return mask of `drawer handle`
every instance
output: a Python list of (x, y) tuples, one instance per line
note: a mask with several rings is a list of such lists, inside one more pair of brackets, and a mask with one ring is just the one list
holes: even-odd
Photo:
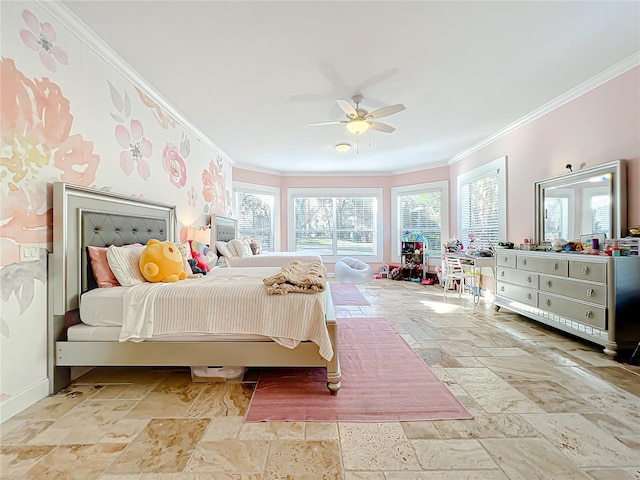
[(546, 282), (546, 286), (549, 287), (551, 287), (552, 283), (551, 281), (547, 280)]
[(527, 277), (528, 284), (529, 283), (533, 282), (532, 281), (531, 277)]
[(502, 278), (503, 277), (505, 276), (505, 272), (503, 271), (502, 270), (500, 274)]
[(529, 299), (529, 301), (532, 297), (532, 296), (529, 292), (527, 295), (527, 299)]
[(552, 265), (552, 270), (557, 270), (558, 266), (558, 265), (555, 261)]
[(550, 299), (546, 299), (545, 302), (546, 305), (549, 306), (551, 305), (551, 303)]
[(592, 318), (593, 314), (590, 310), (586, 312), (585, 315), (586, 318)]
[(587, 290), (587, 296), (590, 297), (593, 295), (594, 291), (594, 290), (590, 288), (588, 289)]
[(586, 266), (585, 265), (582, 269), (582, 273), (583, 275), (587, 275), (589, 272), (589, 268)]
[(505, 291), (505, 287), (503, 286), (502, 285), (500, 289), (503, 293)]
[(525, 265), (527, 264), (527, 260), (525, 259), (523, 259), (522, 264)]

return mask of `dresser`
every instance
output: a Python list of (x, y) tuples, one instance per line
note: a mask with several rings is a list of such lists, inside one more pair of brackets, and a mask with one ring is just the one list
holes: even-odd
[(500, 250), (496, 257), (496, 297), (494, 303), (497, 310), (503, 307), (535, 320), (554, 327), (602, 346), (607, 354), (616, 356), (619, 350), (634, 348), (640, 340), (640, 256), (613, 257), (596, 255), (509, 250)]

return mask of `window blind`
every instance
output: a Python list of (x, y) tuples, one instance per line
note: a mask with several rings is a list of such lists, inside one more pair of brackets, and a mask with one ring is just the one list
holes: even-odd
[(377, 201), (375, 197), (325, 197), (295, 196), (293, 200), (294, 210), (294, 252), (342, 256), (376, 255), (377, 234), (376, 229)]
[(236, 190), (235, 194), (236, 216), (238, 220), (238, 233), (239, 237), (247, 236), (257, 240), (261, 243), (263, 251), (274, 251), (274, 215), (275, 195), (252, 193)]
[(400, 194), (397, 198), (397, 229), (399, 236), (397, 245), (400, 246), (402, 237), (408, 234), (422, 234), (427, 240), (426, 250), (439, 250), (442, 243), (441, 230), (442, 218), (441, 214), (442, 200), (442, 196), (440, 190), (435, 190), (422, 193), (405, 194), (405, 195)]
[(495, 245), (500, 241), (499, 208), (499, 174), (497, 170), (486, 175), (461, 183), (459, 192), (461, 205), (461, 236), (460, 240), (467, 248), (470, 243), (468, 236), (470, 232), (474, 232), (476, 239), (476, 245), (487, 245), (490, 241)]

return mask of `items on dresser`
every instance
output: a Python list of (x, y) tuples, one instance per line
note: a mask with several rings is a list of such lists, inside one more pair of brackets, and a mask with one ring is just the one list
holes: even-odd
[(620, 349), (631, 348), (640, 341), (640, 322), (638, 318), (640, 306), (640, 256), (611, 257), (606, 255), (520, 251), (501, 252), (497, 254), (496, 310), (502, 307), (603, 346), (605, 353), (615, 356)]

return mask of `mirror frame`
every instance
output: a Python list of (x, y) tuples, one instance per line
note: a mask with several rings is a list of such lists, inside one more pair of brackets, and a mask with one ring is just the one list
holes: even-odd
[(535, 182), (534, 187), (534, 245), (550, 247), (550, 241), (544, 242), (544, 192), (546, 188), (557, 187), (586, 180), (592, 177), (611, 173), (610, 192), (611, 200), (610, 204), (611, 238), (621, 238), (626, 235), (627, 211), (627, 190), (626, 163), (623, 159), (599, 165), (563, 175)]

